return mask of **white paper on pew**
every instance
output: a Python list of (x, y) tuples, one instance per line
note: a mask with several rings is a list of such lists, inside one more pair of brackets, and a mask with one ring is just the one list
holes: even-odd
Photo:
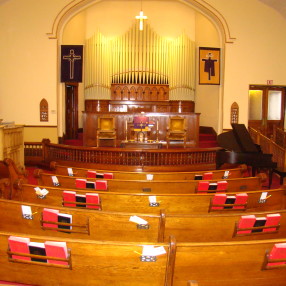
[(44, 196), (48, 194), (50, 192), (44, 188), (45, 189), (38, 188), (40, 187), (35, 187), (34, 190), (35, 190), (37, 195)]
[(73, 176), (73, 172), (72, 168), (67, 168), (68, 174), (69, 176)]
[(129, 221), (134, 222), (138, 224), (143, 224), (144, 225), (149, 223), (145, 220), (137, 216), (131, 216), (129, 220)]
[(142, 251), (142, 255), (147, 256), (156, 256), (164, 254), (166, 254), (166, 251), (163, 246), (157, 247), (155, 247), (151, 245), (144, 245)]
[(58, 178), (56, 176), (52, 176), (52, 180), (54, 184), (54, 185), (58, 185), (59, 183)]
[(149, 196), (149, 202), (152, 203), (156, 203), (156, 196)]
[(23, 218), (28, 219), (32, 219), (32, 211), (30, 206), (23, 205), (21, 206), (22, 210), (22, 214)]
[(259, 198), (259, 203), (265, 203), (267, 198), (268, 192), (262, 192), (260, 199)]
[(153, 174), (147, 174), (146, 176), (147, 180), (153, 180)]

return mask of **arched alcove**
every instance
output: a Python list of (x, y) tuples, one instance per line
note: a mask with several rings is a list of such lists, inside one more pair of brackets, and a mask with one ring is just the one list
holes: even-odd
[[(211, 126), (218, 131), (222, 124), (222, 111), (223, 89), (224, 65), (222, 65), (221, 74), (221, 85), (216, 87), (202, 87), (197, 84), (196, 89), (197, 98), (195, 99), (197, 108), (196, 111), (202, 114), (202, 124), (207, 125), (214, 124)], [(235, 39), (231, 35), (227, 23), (222, 14), (213, 7), (204, 1), (198, 0), (191, 0), (179, 1), (175, 0), (171, 2), (183, 4), (190, 9), (192, 9), (201, 15), (207, 20), (211, 22), (218, 35), (219, 43), (215, 46), (221, 48), (221, 60), (224, 61), (224, 48), (226, 43), (232, 43)], [(48, 34), (49, 38), (58, 40), (60, 46), (63, 42), (65, 30), (72, 21), (73, 18), (87, 10), (99, 7), (103, 3), (109, 1), (83, 0), (76, 0), (78, 1), (73, 1), (64, 7), (58, 14), (55, 19), (51, 30)], [(63, 98), (64, 94), (63, 88), (59, 88), (59, 102), (64, 102)], [(60, 119), (59, 122), (64, 121), (64, 110), (57, 109), (60, 111), (58, 115)], [(79, 102), (81, 99), (81, 95), (84, 102), (84, 89), (82, 86), (82, 89), (79, 93)], [(198, 96), (198, 94), (207, 94), (210, 98), (204, 99)], [(206, 110), (212, 105), (215, 107), (209, 112)], [(128, 15), (132, 20), (136, 15), (135, 14)], [(146, 4), (151, 1), (143, 2), (143, 10)], [(62, 126), (59, 126), (59, 133), (63, 133), (61, 130)], [(134, 1), (138, 3), (138, 12), (140, 8), (139, 5), (140, 1)], [(204, 102), (209, 102), (206, 106)], [(81, 127), (81, 122), (79, 119), (79, 124)], [(82, 21), (86, 24), (86, 20)], [(202, 43), (198, 42), (198, 46)], [(79, 108), (79, 112), (81, 112), (81, 108)], [(115, 1), (119, 3), (122, 1)], [(65, 124), (58, 124), (63, 126)], [(207, 115), (208, 117), (203, 117)]]

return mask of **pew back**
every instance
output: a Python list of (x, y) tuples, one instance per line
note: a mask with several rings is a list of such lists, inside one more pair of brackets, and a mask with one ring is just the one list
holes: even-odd
[(242, 165), (237, 168), (218, 170), (201, 171), (183, 172), (133, 172), (109, 170), (96, 170), (84, 168), (64, 166), (60, 165), (54, 161), (50, 163), (51, 170), (54, 170), (55, 174), (67, 176), (70, 174), (77, 177), (88, 177), (90, 171), (94, 171), (98, 174), (112, 173), (114, 179), (125, 180), (146, 180), (148, 176), (146, 175), (152, 175), (153, 180), (194, 180), (196, 175), (202, 175), (206, 173), (211, 173), (213, 179), (223, 179), (227, 170), (228, 172), (228, 178), (239, 178), (244, 176), (247, 170), (247, 165)]
[[(238, 223), (244, 213), (232, 214), (186, 215), (161, 213), (161, 215), (135, 214), (92, 211), (85, 209), (64, 208), (60, 207), (53, 209), (59, 212), (56, 216), (72, 216), (72, 220), (69, 224), (65, 224), (69, 229), (60, 228), (64, 225), (57, 225), (58, 218), (51, 217), (49, 221), (43, 215), (44, 205), (25, 203), (7, 200), (0, 200), (1, 231), (28, 233), (35, 235), (47, 235), (57, 237), (64, 237), (85, 239), (123, 241), (168, 242), (170, 236), (175, 236), (178, 242), (197, 242), (255, 240), (277, 238), (284, 238), (286, 234), (286, 211), (274, 212), (248, 213), (258, 218), (266, 217), (271, 214), (280, 214), (280, 221), (272, 224), (266, 228), (253, 228), (248, 234), (239, 234)], [(23, 216), (21, 208), (23, 205), (31, 210), (32, 216)], [(135, 216), (145, 220), (146, 224), (132, 222), (128, 219)], [(57, 223), (52, 224), (52, 221)]]
[(165, 283), (166, 278), (168, 263), (168, 257), (169, 249), (168, 244), (156, 244), (155, 247), (160, 246), (164, 247), (166, 253), (158, 256), (156, 262), (144, 262), (140, 260), (142, 249), (142, 244), (133, 242), (117, 243), (110, 241), (104, 241), (84, 240), (68, 238), (63, 239), (47, 236), (24, 235), (32, 241), (41, 242), (50, 241), (67, 242), (67, 247), (70, 251), (70, 258), (68, 262), (68, 266), (56, 265), (48, 263), (31, 261), (22, 261), (16, 260), (9, 261), (7, 252), (8, 244), (8, 238), (10, 235), (23, 237), (23, 234), (0, 232), (0, 261), (1, 265), (0, 270), (0, 276), (2, 280), (23, 283), (27, 283), (32, 285), (53, 286), (61, 285), (65, 286), (108, 285), (120, 285), (124, 286), (137, 285), (141, 286), (150, 285), (160, 286), (169, 284)]
[[(140, 218), (146, 221), (148, 224), (141, 224), (130, 221), (130, 218), (134, 216), (134, 213), (113, 212), (109, 212), (78, 208), (54, 207), (47, 205), (27, 203), (0, 199), (1, 230), (6, 231), (26, 233), (37, 235), (46, 235), (58, 237), (64, 237), (99, 240), (129, 241), (140, 242), (138, 241), (153, 242), (163, 241), (164, 223), (162, 219), (163, 215), (147, 214), (135, 214)], [(45, 222), (46, 218), (43, 222), (43, 212), (44, 208), (51, 208), (60, 212), (55, 217), (71, 217), (71, 222), (65, 225), (59, 225)], [(32, 216), (23, 215), (22, 206), (31, 210)], [(58, 218), (56, 222), (52, 216), (53, 221), (58, 223)], [(69, 227), (63, 230), (63, 226)]]
[[(214, 194), (159, 194), (155, 196), (152, 195), (151, 198), (156, 200), (156, 204), (150, 204), (150, 194), (142, 193), (134, 193), (95, 191), (96, 192), (56, 187), (51, 187), (39, 186), (41, 189), (46, 188), (49, 192), (43, 199), (37, 196), (34, 189), (35, 185), (24, 184), (20, 182), (19, 183), (13, 197), (14, 200), (33, 203), (49, 205), (57, 207), (61, 207), (63, 204), (63, 190), (76, 191), (77, 194), (96, 193), (98, 194), (101, 202), (101, 210), (106, 211), (145, 213), (149, 213), (160, 214), (160, 209), (164, 209), (167, 213), (190, 214), (204, 214), (215, 211), (210, 208)], [(284, 189), (267, 190), (267, 199), (261, 201), (260, 199), (265, 190), (262, 190), (246, 192), (248, 196), (245, 212), (263, 211), (280, 210), (286, 208), (286, 198)], [(236, 212), (238, 210), (230, 209), (226, 210), (216, 210), (215, 213)], [(235, 193), (227, 193), (230, 195), (235, 195)]]
[[(107, 179), (107, 191), (118, 192), (126, 192), (135, 193), (146, 192), (154, 194), (171, 193), (195, 193), (198, 189), (198, 185), (200, 181), (194, 180), (183, 180), (165, 181), (131, 180), (127, 180)], [(227, 192), (241, 192), (257, 190), (262, 188), (262, 184), (265, 180), (265, 175), (260, 174), (262, 176), (254, 177), (238, 178), (223, 180), (227, 182)], [(70, 188), (76, 188), (76, 180), (81, 179), (86, 179), (81, 177), (72, 177), (68, 176), (56, 175), (56, 177), (61, 187)], [(54, 175), (46, 173), (40, 171), (37, 173), (38, 183), (41, 185), (50, 186), (54, 186), (53, 179)], [(93, 182), (102, 181), (102, 179), (93, 179), (91, 178), (87, 181)], [(209, 180), (208, 183), (217, 183), (219, 180)]]
[(185, 286), (188, 280), (193, 280), (197, 281), (198, 285), (209, 286), (267, 286), (271, 285), (280, 286), (285, 286), (286, 267), (268, 270), (264, 270), (265, 255), (267, 251), (271, 250), (275, 243), (286, 243), (284, 238), (279, 240), (270, 240), (235, 242), (207, 243), (177, 243), (174, 277), (174, 286)]

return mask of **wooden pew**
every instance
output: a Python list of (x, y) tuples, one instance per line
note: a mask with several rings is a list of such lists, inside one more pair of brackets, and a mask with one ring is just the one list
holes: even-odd
[(204, 243), (176, 243), (176, 256), (175, 260), (173, 285), (178, 286), (186, 285), (189, 280), (195, 280), (198, 285), (209, 286), (270, 286), (270, 285), (281, 286), (285, 286), (286, 269), (286, 265), (270, 269), (265, 269), (266, 259), (266, 253), (271, 250), (276, 243), (286, 243), (286, 239), (275, 239), (271, 240), (230, 242)]
[[(285, 286), (286, 265), (270, 266), (269, 263), (278, 262), (269, 259), (267, 255), (272, 249), (275, 244), (286, 243), (286, 239), (256, 240), (235, 242), (195, 243), (179, 243), (172, 237), (169, 243), (144, 244), (155, 247), (155, 251), (164, 248), (165, 253), (160, 255), (142, 256), (144, 245), (132, 242), (118, 243), (120, 242), (85, 240), (66, 238), (65, 239), (45, 236), (24, 235), (32, 241), (42, 242), (50, 241), (66, 242), (69, 250), (68, 265), (58, 265), (42, 262), (16, 260), (12, 255), (16, 255), (15, 252), (11, 252), (8, 247), (8, 239), (11, 235), (21, 237), (22, 234), (7, 232), (0, 232), (0, 261), (1, 265), (0, 276), (2, 280), (39, 285), (58, 285), (60, 276), (61, 285), (81, 285), (120, 285), (125, 286), (136, 285), (173, 286), (190, 285), (191, 282), (206, 286), (254, 286), (267, 286), (271, 285), (280, 286)], [(284, 257), (279, 261), (286, 262)], [(36, 258), (46, 258), (41, 256)]]
[[(59, 187), (51, 187), (31, 185), (23, 183), (21, 180), (13, 183), (15, 190), (13, 200), (24, 201), (34, 203), (50, 205), (57, 207), (63, 205), (63, 191), (76, 191), (77, 194), (96, 193), (98, 194), (101, 202), (101, 209), (104, 211), (110, 211), (160, 214), (160, 209), (164, 209), (167, 213), (190, 214), (206, 214), (210, 212), (221, 213), (225, 213), (227, 210), (217, 210), (215, 211), (211, 209), (214, 194), (159, 194), (155, 196), (157, 204), (150, 204), (150, 194), (144, 193), (108, 192), (104, 191), (92, 191), (78, 190)], [(286, 208), (286, 200), (285, 191), (284, 187), (280, 189), (267, 190), (267, 199), (260, 201), (260, 199), (265, 190), (261, 190), (246, 192), (248, 196), (247, 205), (244, 212), (246, 212), (280, 210)], [(43, 199), (37, 196), (34, 187), (46, 188), (49, 192)], [(233, 212), (238, 212), (233, 209), (229, 209), (226, 213)], [(237, 193), (227, 193), (231, 196)]]
[[(236, 213), (216, 214), (196, 215), (192, 214), (188, 215), (174, 214), (170, 214), (166, 213), (164, 231), (164, 240), (167, 241), (170, 236), (176, 237), (177, 242), (200, 242), (204, 243), (209, 242), (217, 242), (257, 240), (285, 238), (286, 236), (286, 210), (281, 210), (279, 211), (266, 212)], [(274, 214), (276, 215), (280, 215), (280, 221), (275, 223), (271, 223), (271, 227), (267, 226), (261, 226), (239, 227), (239, 222), (242, 217), (253, 215), (259, 223), (261, 219)], [(269, 216), (268, 219), (272, 219)]]
[[(245, 231), (238, 228), (238, 222), (245, 213), (227, 214), (189, 215), (173, 214), (169, 214), (162, 211), (160, 215), (136, 214), (93, 211), (85, 209), (66, 208), (60, 207), (52, 209), (58, 210), (60, 214), (68, 215), (72, 215), (71, 229), (63, 229), (58, 226), (54, 228), (47, 226), (48, 222), (42, 217), (44, 208), (49, 206), (5, 200), (0, 200), (1, 231), (6, 231), (26, 233), (36, 235), (46, 235), (58, 237), (64, 237), (85, 239), (144, 242), (168, 242), (170, 236), (175, 236), (178, 242), (210, 242), (269, 239), (278, 238), (284, 238), (286, 234), (286, 211), (264, 212), (247, 213), (253, 215), (257, 218), (266, 217), (272, 214), (280, 214), (280, 222), (272, 223), (270, 227), (260, 227), (252, 228), (247, 234), (239, 232)], [(144, 220), (148, 223), (146, 224), (133, 223), (128, 220), (135, 215)], [(23, 216), (21, 208), (22, 205), (31, 209), (32, 216)], [(262, 232), (253, 232), (258, 230)]]
[(111, 173), (114, 179), (125, 180), (146, 180), (148, 175), (152, 175), (153, 180), (194, 180), (196, 175), (202, 175), (206, 173), (212, 173), (212, 179), (223, 179), (226, 171), (229, 171), (228, 178), (239, 178), (244, 176), (247, 170), (247, 165), (242, 165), (237, 168), (230, 169), (202, 171), (182, 172), (133, 172), (109, 170), (96, 170), (84, 168), (64, 166), (57, 163), (57, 162), (53, 161), (50, 164), (50, 168), (58, 175), (69, 176), (69, 169), (73, 176), (80, 177), (88, 177), (88, 171), (95, 171), (100, 174)]
[[(127, 286), (134, 285), (143, 286), (147, 285), (162, 286), (172, 286), (170, 274), (174, 271), (170, 264), (170, 243), (152, 244), (145, 243), (155, 247), (163, 247), (167, 253), (157, 256), (156, 262), (149, 262), (146, 256), (141, 259), (143, 247), (142, 243), (128, 242), (121, 242), (86, 240), (67, 238), (56, 238), (52, 236), (39, 236), (9, 232), (0, 232), (0, 276), (2, 280), (44, 286), (60, 285), (64, 286), (109, 285), (118, 285)], [(57, 265), (43, 262), (14, 260), (11, 253), (7, 253), (8, 245), (8, 237), (13, 236), (29, 238), (33, 242), (42, 242), (49, 241), (66, 242), (70, 255), (67, 261), (68, 265)]]
[[(153, 214), (146, 214), (97, 211), (89, 209), (77, 208), (57, 207), (41, 204), (35, 204), (10, 200), (6, 200), (0, 199), (0, 209), (1, 225), (0, 230), (5, 231), (27, 233), (35, 235), (46, 235), (58, 237), (65, 237), (85, 239), (104, 240), (144, 242), (154, 242), (163, 241), (164, 231), (164, 212), (159, 215)], [(44, 208), (56, 209), (61, 214), (73, 216), (70, 224), (66, 225), (70, 229), (64, 229), (60, 227), (64, 225), (53, 225), (46, 223), (43, 217), (43, 212)], [(145, 220), (148, 224), (142, 224), (129, 221), (130, 217), (135, 215)], [(26, 215), (23, 216), (22, 209), (22, 205), (31, 209), (32, 216)]]
[[(177, 180), (169, 181), (163, 180), (159, 181), (137, 180), (128, 180), (106, 179), (107, 185), (107, 191), (118, 192), (127, 192), (134, 193), (147, 192), (152, 194), (173, 193), (193, 193), (197, 192), (198, 184), (203, 181), (191, 180)], [(266, 175), (262, 173), (256, 177), (236, 178), (223, 180), (228, 182), (227, 192), (241, 192), (257, 190), (262, 188), (262, 183), (266, 181)], [(87, 179), (80, 177), (75, 177), (56, 175), (45, 173), (41, 170), (36, 170), (35, 175), (38, 179), (38, 183), (41, 185), (50, 186), (54, 186), (52, 178), (56, 177), (61, 187), (70, 188), (76, 188), (76, 180), (81, 179)], [(103, 180), (90, 178), (88, 181), (93, 182), (101, 181)], [(216, 183), (222, 180), (209, 180), (208, 183)]]

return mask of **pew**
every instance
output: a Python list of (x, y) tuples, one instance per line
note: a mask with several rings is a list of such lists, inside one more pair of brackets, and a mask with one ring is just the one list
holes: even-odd
[[(64, 237), (85, 239), (122, 241), (147, 242), (168, 242), (170, 236), (175, 236), (178, 242), (215, 242), (247, 240), (256, 240), (278, 238), (284, 238), (286, 234), (286, 211), (262, 212), (253, 212), (246, 214), (256, 217), (258, 222), (260, 218), (268, 218), (274, 214), (280, 216), (280, 219), (265, 226), (254, 226), (254, 223), (245, 230), (246, 227), (239, 226), (239, 221), (245, 214), (240, 212), (236, 214), (223, 214), (193, 215), (169, 214), (161, 211), (160, 215), (136, 214), (113, 212), (92, 211), (87, 209), (63, 208), (64, 207), (52, 208), (59, 212), (48, 219), (44, 215), (45, 208), (50, 208), (50, 206), (12, 201), (10, 200), (0, 200), (1, 231), (6, 231), (26, 233), (36, 235), (45, 235), (57, 237)], [(58, 223), (58, 218), (53, 225), (54, 218), (61, 215), (65, 216), (67, 215), (72, 216), (72, 221), (68, 223)], [(135, 222), (128, 221), (134, 216), (144, 219), (146, 223)], [(22, 205), (26, 211), (23, 214)], [(27, 212), (27, 208), (30, 208), (30, 212)]]
[[(162, 208), (168, 213), (189, 214), (206, 214), (210, 212), (221, 213), (237, 212), (237, 209), (218, 209), (214, 210), (211, 208), (214, 194), (159, 194), (155, 196), (151, 195), (151, 203), (150, 200), (150, 194), (146, 193), (107, 192), (105, 191), (88, 191), (89, 193), (98, 193), (101, 205), (101, 210), (105, 211), (145, 213), (150, 213), (159, 214)], [(85, 195), (87, 191), (58, 187), (37, 186), (23, 183), (20, 179), (12, 184), (15, 189), (14, 194), (12, 199), (25, 202), (49, 205), (57, 207), (63, 205), (63, 191), (77, 191), (75, 193)], [(280, 210), (286, 208), (286, 199), (284, 187), (277, 189), (268, 190), (246, 191), (248, 197), (244, 212)], [(47, 189), (49, 193), (43, 197), (38, 196), (35, 191), (35, 187), (42, 189)], [(232, 196), (237, 193), (227, 193)]]
[[(164, 231), (164, 212), (159, 215), (153, 214), (145, 214), (116, 212), (94, 211), (90, 209), (80, 207), (76, 208), (60, 207), (55, 207), (47, 205), (0, 199), (0, 204), (1, 230), (16, 232), (27, 233), (35, 235), (45, 235), (59, 237), (64, 237), (99, 240), (130, 241), (138, 242), (142, 241), (147, 242), (154, 242), (163, 241)], [(60, 213), (50, 216), (44, 216), (44, 208), (57, 210)], [(129, 221), (134, 215), (146, 221), (146, 223), (135, 222)], [(67, 217), (69, 221), (70, 215), (72, 220), (65, 223), (58, 221), (58, 217), (63, 218)]]
[[(130, 242), (124, 242), (101, 241), (82, 239), (64, 238), (49, 236), (24, 235), (12, 232), (0, 232), (0, 276), (2, 280), (34, 285), (49, 286), (58, 285), (67, 286), (106, 285), (119, 285), (126, 286), (135, 285), (142, 286), (149, 285), (160, 286), (164, 285), (167, 286), (172, 285), (169, 277), (173, 270), (170, 264), (170, 243), (152, 244), (148, 243), (144, 244), (156, 247), (162, 247), (166, 253), (156, 256), (155, 261), (149, 259), (146, 255), (142, 255), (143, 247), (142, 243)], [(68, 257), (64, 262), (68, 265), (63, 265), (34, 261), (35, 258), (45, 259), (47, 257), (41, 256), (32, 256), (30, 261), (19, 259), (15, 259), (15, 254), (8, 249), (8, 239), (10, 236), (23, 237), (29, 238), (31, 242), (44, 242), (49, 241), (66, 242), (69, 253)], [(53, 261), (57, 258), (53, 256), (49, 259)]]
[(228, 178), (239, 178), (245, 176), (247, 169), (247, 165), (241, 165), (237, 168), (218, 170), (193, 171), (189, 172), (133, 172), (109, 170), (96, 170), (84, 168), (64, 166), (57, 163), (57, 162), (53, 161), (50, 164), (50, 168), (58, 175), (70, 176), (83, 177), (88, 177), (90, 171), (92, 171), (102, 175), (106, 174), (112, 174), (114, 179), (125, 180), (148, 180), (151, 174), (152, 179), (149, 180), (194, 180), (196, 175), (203, 175), (207, 173), (211, 173), (212, 179), (223, 179), (226, 174), (226, 170), (228, 172), (227, 174)]
[[(216, 183), (221, 180), (198, 181), (196, 180), (175, 180), (169, 181), (163, 180), (159, 181), (137, 180), (133, 180), (101, 179), (89, 178), (88, 182), (100, 182), (105, 181), (107, 185), (107, 191), (118, 192), (126, 192), (135, 193), (146, 192), (154, 194), (171, 193), (193, 193), (198, 192), (198, 185), (203, 182), (208, 182), (209, 184)], [(262, 173), (257, 175), (257, 177), (251, 177), (228, 179), (222, 180), (227, 182), (227, 189), (223, 191), (232, 192), (241, 192), (257, 190), (262, 188), (262, 183), (266, 181), (266, 175)], [(86, 178), (57, 175), (46, 173), (38, 169), (35, 172), (35, 177), (37, 178), (40, 185), (50, 186), (54, 186), (53, 178), (56, 178), (59, 186), (66, 188), (76, 188), (76, 180), (86, 180)], [(214, 191), (203, 191), (206, 192), (216, 192)]]
[[(124, 285), (185, 286), (194, 284), (208, 286), (254, 286), (267, 286), (271, 285), (280, 286), (285, 286), (286, 264), (286, 258), (284, 254), (278, 261), (270, 258), (269, 254), (275, 245), (286, 244), (286, 239), (257, 240), (233, 242), (183, 243), (176, 242), (175, 238), (171, 237), (169, 243), (144, 244), (131, 242), (121, 242), (86, 240), (67, 238), (63, 239), (47, 236), (26, 235), (10, 232), (0, 232), (0, 261), (1, 265), (0, 276), (3, 280), (36, 285), (58, 285), (60, 276), (61, 285)], [(28, 254), (24, 257), (30, 257), (31, 261), (23, 260), (23, 252), (17, 253), (9, 248), (8, 240), (10, 236), (30, 238), (30, 241), (43, 242), (49, 241), (66, 242), (68, 250), (68, 258), (62, 260), (68, 265), (60, 265), (53, 263), (59, 257), (51, 256), (37, 256)], [(34, 261), (36, 259), (50, 259), (49, 263)], [(281, 265), (272, 265), (277, 262)]]
[(174, 276), (173, 285), (178, 286), (185, 286), (189, 280), (196, 281), (198, 285), (209, 286), (271, 286), (269, 285), (281, 286), (285, 286), (286, 268), (286, 257), (280, 261), (284, 261), (284, 265), (270, 267), (269, 264), (272, 260), (267, 256), (275, 244), (280, 243), (286, 243), (286, 239), (273, 239), (269, 240), (256, 240), (235, 242), (199, 243), (176, 243), (176, 256), (174, 270)]

